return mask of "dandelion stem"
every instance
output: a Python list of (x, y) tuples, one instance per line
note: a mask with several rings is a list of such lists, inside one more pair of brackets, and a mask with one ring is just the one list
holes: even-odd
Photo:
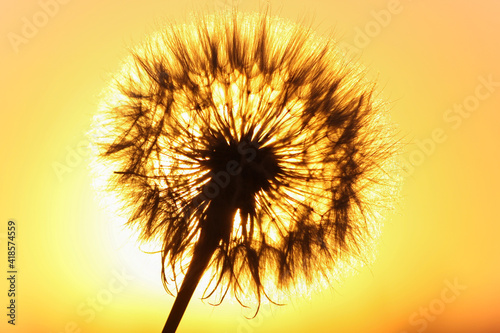
[(196, 244), (190, 264), (172, 308), (163, 329), (162, 333), (175, 333), (180, 322), (192, 296), (212, 257), (220, 242), (228, 237), (228, 233), (232, 227), (232, 223), (235, 213), (235, 209), (228, 207), (227, 200), (220, 198), (213, 201), (209, 207), (202, 226), (199, 239)]
[(200, 237), (200, 241), (198, 242), (194, 251), (193, 257), (174, 303), (164, 327), (162, 333), (172, 333), (176, 332), (178, 326), (193, 294), (217, 246), (210, 245), (211, 242), (204, 240)]

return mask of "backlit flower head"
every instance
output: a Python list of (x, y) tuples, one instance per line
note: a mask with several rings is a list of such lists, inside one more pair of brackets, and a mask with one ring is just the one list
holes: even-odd
[(384, 105), (374, 96), (374, 85), (368, 82), (360, 68), (350, 63), (332, 40), (319, 37), (308, 29), (265, 14), (248, 14), (232, 11), (198, 16), (188, 24), (168, 26), (135, 49), (111, 84), (93, 126), (99, 130), (95, 137), (99, 163), (106, 168), (109, 188), (120, 197), (130, 225), (138, 229), (142, 240), (159, 240), (162, 245), (163, 270), (162, 275), (167, 290), (173, 291), (191, 266), (205, 272), (211, 282), (204, 295), (210, 297), (215, 290), (222, 299), (228, 291), (240, 300), (252, 295), (259, 302), (273, 291), (311, 285), (313, 281), (326, 281), (337, 278), (360, 261), (371, 257), (372, 242), (378, 235), (382, 211), (390, 205), (397, 181), (394, 171), (395, 146), (393, 126), (389, 123)]

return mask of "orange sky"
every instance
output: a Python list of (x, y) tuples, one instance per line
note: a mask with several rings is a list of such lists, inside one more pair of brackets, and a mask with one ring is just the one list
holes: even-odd
[[(500, 182), (499, 124), (500, 120), (500, 21), (500, 3), (496, 1), (414, 1), (306, 1), (269, 1), (272, 12), (290, 20), (309, 22), (320, 34), (336, 36), (368, 68), (370, 77), (378, 78), (383, 96), (390, 102), (391, 115), (407, 145), (403, 160), (407, 173), (400, 204), (384, 225), (377, 262), (333, 288), (281, 307), (264, 307), (257, 318), (247, 321), (239, 304), (229, 301), (217, 308), (193, 298), (178, 332), (258, 332), (485, 333), (500, 332), (500, 258), (498, 205)], [(118, 69), (129, 48), (169, 19), (182, 22), (193, 9), (211, 10), (229, 5), (232, 1), (87, 1), (25, 0), (0, 2), (2, 105), (0, 128), (1, 143), (0, 258), (1, 274), (7, 275), (6, 231), (9, 219), (17, 222), (17, 325), (8, 325), (6, 314), (0, 322), (0, 332), (159, 332), (174, 300), (161, 287), (158, 256), (141, 253), (130, 234), (98, 204), (89, 171), (86, 133), (109, 75)], [(3, 309), (8, 305), (6, 277), (0, 281), (0, 301)], [(266, 1), (235, 1), (243, 10), (253, 10)]]

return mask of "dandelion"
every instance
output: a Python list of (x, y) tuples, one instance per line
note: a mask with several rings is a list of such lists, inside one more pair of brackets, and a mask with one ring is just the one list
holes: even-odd
[(327, 282), (339, 278), (342, 273), (370, 256), (371, 246), (378, 233), (382, 211), (390, 205), (397, 181), (394, 172), (395, 143), (384, 105), (374, 94), (374, 86), (365, 79), (363, 71), (347, 59), (332, 40), (316, 36), (311, 30), (265, 14), (247, 14), (232, 11), (198, 16), (189, 24), (169, 26), (135, 49), (111, 84), (94, 123), (98, 162), (107, 178), (107, 189), (119, 197), (130, 226), (137, 228), (141, 240), (162, 242), (162, 280), (167, 291), (177, 295), (163, 332), (175, 332), (194, 290), (205, 273), (209, 279), (203, 297), (223, 300), (228, 293), (244, 304), (248, 299), (273, 301), (273, 290), (288, 291), (310, 287), (317, 281)]

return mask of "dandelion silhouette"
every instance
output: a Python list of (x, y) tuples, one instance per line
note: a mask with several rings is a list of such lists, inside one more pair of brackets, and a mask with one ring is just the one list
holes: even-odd
[(129, 224), (139, 230), (141, 240), (162, 242), (162, 280), (167, 291), (177, 295), (163, 332), (175, 332), (193, 293), (204, 273), (210, 278), (203, 297), (216, 297), (221, 303), (228, 292), (243, 304), (244, 299), (253, 298), (258, 305), (265, 299), (273, 300), (273, 290), (289, 291), (338, 278), (343, 271), (370, 254), (370, 245), (377, 235), (382, 212), (390, 203), (395, 190), (394, 164), (395, 146), (392, 127), (388, 121), (384, 105), (375, 98), (373, 85), (364, 78), (363, 71), (344, 57), (333, 41), (316, 36), (311, 30), (268, 15), (223, 11), (213, 16), (200, 14), (190, 24), (169, 26), (135, 49), (111, 84), (94, 123), (98, 162), (103, 168), (102, 175), (108, 175), (107, 188), (120, 198)]

